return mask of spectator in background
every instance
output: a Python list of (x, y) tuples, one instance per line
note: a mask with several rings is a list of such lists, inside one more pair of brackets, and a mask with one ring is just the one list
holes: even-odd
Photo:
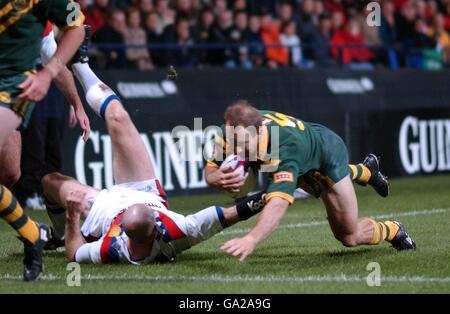
[(194, 11), (196, 11), (196, 13), (197, 19), (200, 15), (200, 14), (204, 8), (203, 0), (191, 0), (192, 4), (191, 4)]
[(427, 23), (428, 22), (429, 22), (426, 17), (426, 4), (425, 0), (415, 0), (414, 5), (415, 3), (415, 7), (417, 14), (417, 16), (425, 19)]
[[(156, 13), (149, 13), (145, 18), (145, 23), (144, 23), (147, 41), (148, 44), (157, 44), (162, 43), (162, 31), (159, 27), (159, 22), (158, 17)], [(162, 66), (166, 65), (164, 57), (164, 49), (156, 49), (148, 48), (148, 52), (154, 65), (157, 66)]]
[(342, 0), (325, 0), (325, 7), (328, 12), (332, 13), (336, 12), (340, 12), (341, 14), (345, 14), (344, 8), (342, 2)]
[(153, 0), (136, 0), (136, 4), (138, 9), (139, 9), (141, 16), (141, 21), (145, 21), (148, 14), (153, 13), (154, 11), (154, 9)]
[(323, 1), (321, 0), (314, 0), (314, 5), (312, 19), (313, 17), (314, 26), (315, 24), (317, 28), (318, 27), (320, 16), (325, 13), (325, 6)]
[(240, 11), (247, 11), (247, 5), (246, 0), (235, 0), (233, 4), (233, 11), (237, 12)]
[(393, 0), (395, 6), (395, 10), (398, 11), (400, 11), (404, 6), (408, 5), (413, 1), (411, 0)]
[(260, 14), (264, 11), (265, 12), (267, 12), (273, 16), (277, 15), (276, 14), (276, 10), (277, 6), (280, 1), (278, 0), (248, 0), (247, 2), (250, 14)]
[(253, 65), (260, 66), (264, 63), (265, 49), (261, 34), (260, 19), (258, 15), (251, 15), (249, 18), (249, 27), (246, 33), (245, 38), (247, 44), (249, 48), (248, 54), (250, 60)]
[[(213, 31), (214, 43), (226, 45), (231, 42), (230, 36), (233, 24), (233, 19), (232, 15), (230, 11), (222, 11), (217, 18), (217, 23)], [(213, 50), (213, 64), (223, 66), (229, 61), (233, 59), (233, 49), (225, 47), (221, 47)]]
[(340, 31), (341, 31), (345, 24), (345, 17), (343, 13), (339, 11), (336, 11), (332, 13), (331, 18), (331, 32), (334, 34)]
[(429, 36), (430, 31), (428, 26), (424, 18), (420, 17), (418, 17), (415, 22), (415, 31), (412, 38), (413, 42), (413, 45), (415, 49), (435, 49), (437, 45), (436, 40)]
[(433, 38), (438, 44), (437, 50), (442, 52), (442, 55), (444, 63), (448, 63), (450, 60), (450, 36), (447, 32), (445, 28), (445, 24), (444, 17), (442, 13), (437, 13), (434, 17), (433, 22), (433, 26), (429, 30), (429, 36)]
[(428, 0), (426, 3), (425, 15), (427, 19), (432, 24), (435, 16), (438, 12), (437, 2), (434, 0)]
[(293, 18), (293, 8), (291, 4), (287, 2), (281, 2), (278, 9), (278, 21), (280, 24), (281, 26), (283, 23), (287, 23), (290, 22)]
[(380, 31), (380, 37), (383, 44), (390, 46), (394, 45), (397, 41), (397, 31), (395, 23), (395, 8), (394, 3), (390, 0), (384, 0), (381, 7), (382, 11)]
[(300, 11), (297, 21), (297, 34), (300, 36), (302, 43), (306, 44), (303, 50), (304, 58), (316, 60), (314, 46), (320, 42), (319, 34), (318, 30), (314, 24), (313, 16), (314, 12), (314, 0), (303, 0), (301, 4)]
[[(127, 26), (123, 32), (125, 44), (130, 45), (147, 45), (147, 38), (146, 34), (144, 30), (141, 26), (141, 18), (140, 11), (135, 7), (129, 7), (127, 13)], [(143, 70), (150, 70), (154, 68), (154, 67), (151, 61), (148, 49), (145, 47), (140, 48), (126, 48), (126, 57), (129, 65), (136, 69)]]
[(156, 43), (161, 42), (161, 36), (164, 30), (160, 27), (158, 15), (156, 13), (152, 12), (145, 16), (144, 24), (145, 30), (147, 33), (147, 42), (150, 43)]
[[(123, 45), (124, 43), (123, 33), (125, 32), (126, 24), (126, 19), (123, 11), (116, 10), (111, 13), (108, 25), (107, 24), (99, 30), (93, 38), (93, 42), (100, 44), (114, 44)], [(99, 58), (96, 58), (97, 63), (100, 67), (115, 68), (122, 68), (126, 65), (125, 50), (121, 47), (100, 47), (99, 50), (103, 52), (103, 56)]]
[(445, 8), (446, 15), (445, 16), (445, 27), (448, 33), (449, 31), (450, 33), (450, 2), (449, 0)]
[(155, 0), (155, 11), (158, 17), (159, 21), (159, 28), (163, 30), (167, 27), (173, 24), (175, 19), (176, 14), (174, 11), (170, 9), (168, 0)]
[(356, 17), (359, 23), (361, 30), (362, 35), (366, 44), (372, 46), (377, 46), (381, 44), (381, 40), (379, 32), (380, 27), (369, 26), (367, 22), (367, 18), (371, 11), (367, 10), (364, 9), (362, 13), (358, 14), (357, 17)]
[[(357, 47), (365, 44), (361, 31), (359, 21), (353, 17), (348, 20), (345, 28), (334, 34), (331, 41), (331, 45), (336, 46), (331, 49), (334, 57), (336, 61), (355, 69), (359, 69), (363, 68), (368, 69), (373, 67), (368, 63), (372, 60), (373, 56), (369, 49), (365, 47)], [(355, 47), (347, 47), (349, 46), (357, 46)]]
[(222, 13), (226, 11), (228, 11), (228, 7), (227, 2), (226, 0), (213, 0), (213, 4), (212, 9), (215, 16), (217, 17)]
[(194, 26), (198, 18), (198, 16), (199, 12), (195, 11), (192, 6), (192, 0), (176, 0), (176, 3), (175, 10), (178, 16), (181, 16), (189, 20), (190, 26)]
[(169, 64), (172, 64), (176, 66), (187, 67), (191, 67), (195, 65), (195, 59), (191, 47), (194, 42), (190, 32), (190, 27), (189, 20), (183, 17), (176, 20), (174, 31), (175, 30), (175, 41), (181, 48), (171, 50), (170, 56), (171, 56)]
[(408, 1), (401, 6), (400, 10), (395, 17), (397, 33), (397, 40), (400, 42), (405, 44), (408, 50), (412, 44), (413, 39), (415, 31), (415, 22), (417, 14), (416, 8), (413, 1)]
[[(99, 30), (104, 27), (107, 21), (110, 14), (109, 5), (109, 0), (94, 0), (94, 3), (85, 10), (83, 12), (85, 16), (85, 24), (91, 25), (91, 35), (93, 35)], [(82, 1), (83, 3), (87, 1)]]
[(252, 64), (249, 59), (248, 48), (246, 44), (246, 35), (248, 28), (248, 19), (246, 11), (236, 11), (234, 17), (234, 25), (231, 30), (230, 35), (230, 39), (232, 44), (238, 45), (238, 47), (233, 49), (233, 59), (228, 61), (226, 65), (227, 67), (232, 68), (238, 66), (243, 68), (248, 69), (252, 68)]
[[(196, 30), (195, 38), (195, 42), (199, 44), (205, 44), (214, 43), (214, 27), (215, 17), (212, 11), (208, 9), (204, 9), (200, 15), (200, 18)], [(212, 64), (214, 61), (214, 52), (209, 49), (201, 49), (197, 52), (199, 64)]]
[(301, 43), (300, 39), (296, 33), (296, 24), (294, 20), (290, 20), (292, 21), (284, 22), (281, 26), (281, 32), (280, 39), (283, 46), (289, 50), (289, 62), (291, 66), (298, 67), (302, 64), (302, 58)]
[(415, 40), (415, 25), (417, 13), (416, 8), (413, 0), (403, 3), (399, 10), (395, 16), (395, 23), (397, 31), (397, 44), (399, 47), (398, 51), (399, 62), (402, 66), (406, 65), (409, 55), (414, 52), (415, 48), (414, 46)]
[(382, 41), (380, 37), (380, 27), (370, 26), (367, 22), (368, 15), (372, 12), (363, 8), (362, 13), (357, 13), (355, 16), (359, 24), (364, 43), (370, 46), (370, 49), (374, 55), (374, 59), (378, 61), (382, 61), (385, 65), (389, 64), (389, 58), (387, 58), (386, 50), (382, 45)]
[(329, 44), (331, 40), (333, 35), (331, 17), (329, 13), (323, 13), (319, 18), (319, 34), (317, 43), (317, 47), (315, 51), (315, 64), (319, 67), (331, 67), (336, 65), (336, 64), (331, 55)]
[(289, 61), (289, 52), (287, 48), (282, 47), (280, 36), (280, 28), (277, 24), (273, 22), (271, 17), (268, 12), (263, 12), (260, 17), (261, 25), (261, 37), (266, 47), (266, 56), (267, 66), (273, 69), (277, 68), (281, 65), (288, 65)]
[(134, 4), (136, 0), (109, 0), (110, 5), (109, 6), (114, 9), (116, 10), (120, 10), (126, 12), (129, 6), (135, 5)]

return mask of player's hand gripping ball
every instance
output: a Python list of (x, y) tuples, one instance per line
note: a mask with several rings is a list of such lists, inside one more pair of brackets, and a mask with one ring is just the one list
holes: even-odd
[(222, 169), (229, 167), (234, 171), (237, 171), (241, 177), (243, 177), (245, 180), (244, 186), (241, 188), (240, 192), (235, 193), (227, 192), (225, 193), (234, 198), (241, 198), (246, 196), (249, 192), (253, 191), (257, 181), (258, 174), (257, 170), (252, 167), (250, 162), (244, 160), (238, 155), (229, 155), (223, 162), (221, 165)]

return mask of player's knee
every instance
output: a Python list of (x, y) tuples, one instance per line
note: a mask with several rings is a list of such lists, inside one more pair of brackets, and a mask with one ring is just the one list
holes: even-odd
[(119, 102), (118, 104), (114, 104), (110, 105), (110, 109), (108, 113), (108, 122), (112, 123), (116, 123), (123, 126), (123, 124), (130, 120), (130, 117), (128, 113)]
[(0, 175), (0, 183), (9, 188), (10, 188), (16, 183), (19, 181), (21, 174), (21, 173), (20, 169), (14, 169), (16, 170), (12, 170), (4, 172)]
[(49, 173), (43, 176), (41, 180), (41, 183), (44, 189), (50, 186), (60, 175), (59, 173), (55, 172), (51, 173)]
[(357, 241), (356, 236), (352, 234), (337, 234), (339, 235), (335, 235), (336, 239), (341, 242), (344, 246), (349, 247), (353, 247), (357, 245), (358, 244)]

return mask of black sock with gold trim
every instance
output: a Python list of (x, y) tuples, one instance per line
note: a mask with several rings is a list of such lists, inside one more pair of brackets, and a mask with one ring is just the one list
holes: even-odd
[(8, 189), (4, 186), (0, 184), (0, 217), (8, 223), (12, 227), (16, 230), (20, 237), (27, 241), (28, 243), (33, 244), (38, 240), (40, 232), (38, 227), (36, 223), (29, 218), (24, 212), (21, 206), (16, 199)]
[(349, 166), (349, 172), (351, 177), (353, 181), (357, 182), (358, 184), (365, 185), (368, 183), (371, 177), (371, 172), (364, 164), (360, 163), (360, 164), (355, 165), (351, 164), (347, 166)]

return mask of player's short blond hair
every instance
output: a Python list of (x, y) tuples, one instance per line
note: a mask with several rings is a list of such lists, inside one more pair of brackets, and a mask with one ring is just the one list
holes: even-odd
[(226, 110), (224, 115), (224, 119), (226, 123), (232, 126), (242, 126), (246, 128), (252, 126), (259, 127), (262, 123), (262, 118), (258, 110), (254, 107), (246, 100), (237, 100), (228, 106)]

